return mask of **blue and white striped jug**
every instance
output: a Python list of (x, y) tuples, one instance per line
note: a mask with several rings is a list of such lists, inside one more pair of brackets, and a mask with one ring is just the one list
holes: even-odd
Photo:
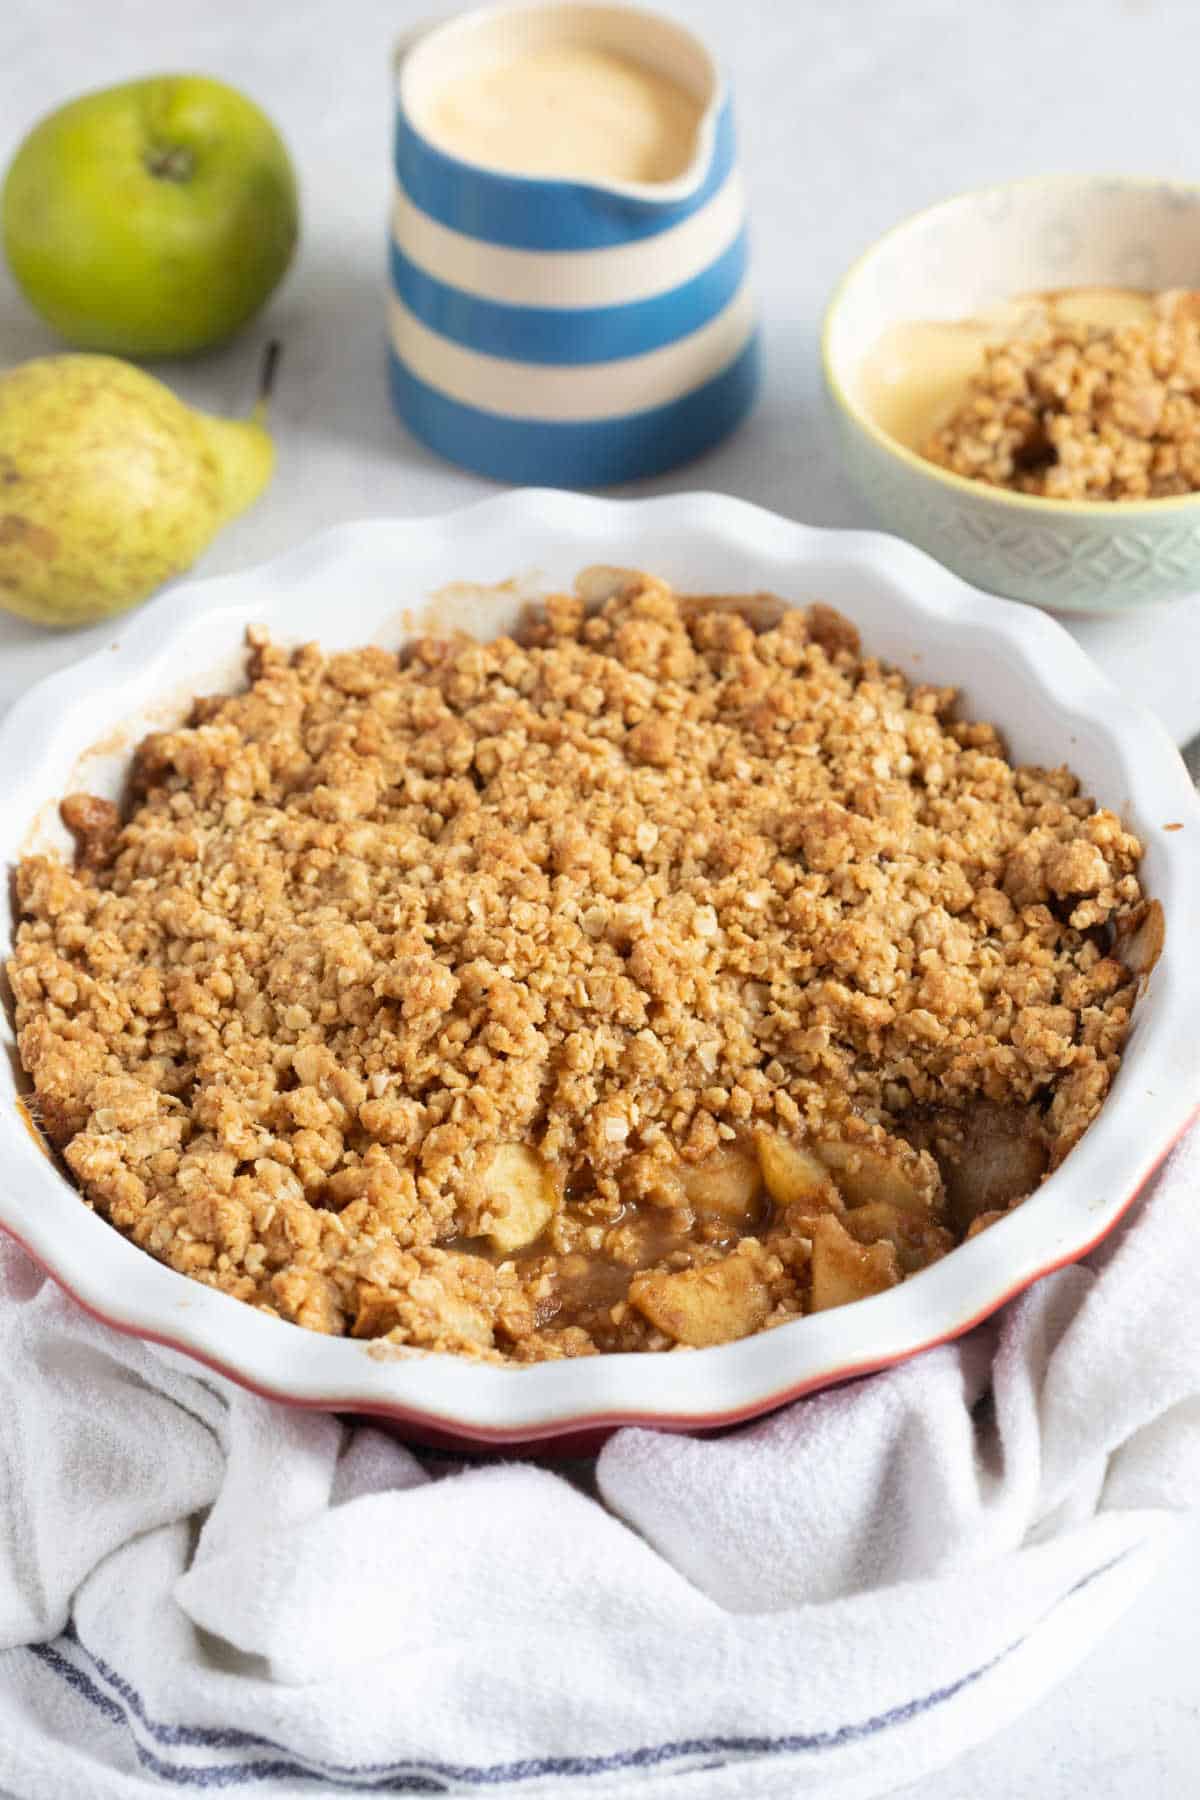
[[(679, 24), (633, 7), (526, 3), (488, 7), (429, 30), (398, 53), (389, 335), (394, 402), (402, 419), (422, 442), (459, 465), (512, 483), (577, 487), (608, 485), (661, 472), (706, 451), (736, 425), (751, 405), (757, 384), (757, 335), (748, 278), (745, 211), (728, 91), (705, 46)], [(466, 66), (562, 41), (584, 42), (668, 73), (705, 104), (692, 163), (676, 180), (651, 184), (522, 176), (490, 169), (437, 148), (421, 128), (423, 109), (440, 86)]]

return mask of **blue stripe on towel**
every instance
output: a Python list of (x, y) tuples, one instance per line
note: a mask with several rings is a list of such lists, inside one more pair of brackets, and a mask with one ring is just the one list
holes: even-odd
[[(330, 1765), (262, 1738), (258, 1743), (269, 1755), (241, 1762), (176, 1763), (159, 1756), (135, 1736), (131, 1739), (139, 1764), (169, 1785), (215, 1790), (281, 1780), (299, 1780), (346, 1791), (406, 1794), (442, 1794), (463, 1786), (485, 1788), (554, 1776), (585, 1778), (685, 1765), (693, 1767), (725, 1767), (730, 1761), (837, 1748), (906, 1721), (950, 1699), (972, 1685), (1021, 1647), (1024, 1640), (1019, 1640), (990, 1661), (943, 1688), (863, 1722), (814, 1733), (775, 1736), (724, 1734), (672, 1741), (603, 1754), (528, 1758), (484, 1766), (415, 1759), (389, 1764)], [(49, 1645), (30, 1645), (28, 1651), (113, 1724), (130, 1722), (90, 1676)], [(195, 1731), (194, 1736), (218, 1740), (231, 1734)]]
[(407, 257), (393, 239), (390, 250), (392, 288), (416, 318), (442, 336), (478, 352), (532, 364), (575, 365), (597, 363), (648, 353), (688, 335), (713, 319), (735, 295), (747, 267), (747, 235), (744, 225), (732, 243), (705, 270), (677, 287), (645, 299), (606, 306), (578, 308), (535, 307), (498, 302), (442, 282)]
[[(27, 1653), (55, 1674), (111, 1725), (125, 1726), (140, 1764), (168, 1784), (214, 1790), (286, 1779), (351, 1791), (408, 1794), (444, 1793), (463, 1786), (480, 1789), (553, 1776), (592, 1777), (636, 1770), (723, 1766), (735, 1759), (833, 1750), (866, 1739), (929, 1712), (975, 1684), (1022, 1648), (1029, 1637), (1019, 1638), (985, 1662), (951, 1682), (869, 1718), (814, 1732), (777, 1735), (723, 1734), (634, 1747), (605, 1754), (533, 1757), (477, 1766), (417, 1758), (387, 1763), (345, 1765), (309, 1758), (270, 1739), (228, 1729), (173, 1726), (151, 1719), (138, 1692), (84, 1645), (69, 1625), (62, 1640), (89, 1662), (101, 1679), (120, 1696), (123, 1706), (52, 1644), (27, 1645)], [(241, 1762), (175, 1763), (157, 1755), (132, 1731), (133, 1719), (157, 1744), (253, 1748), (269, 1753), (264, 1757)], [(1133, 1552), (1125, 1550), (1078, 1581), (1051, 1605), (1044, 1617), (1049, 1618), (1068, 1600), (1127, 1560)]]
[(659, 473), (698, 456), (733, 429), (752, 405), (760, 374), (757, 333), (716, 377), (674, 400), (644, 411), (603, 420), (546, 421), (514, 419), (462, 403), (417, 378), (390, 352), (393, 399), (400, 416), (422, 442), (454, 463), (511, 484), (580, 488), (606, 486)]
[(461, 234), (508, 247), (533, 250), (597, 250), (651, 237), (679, 224), (711, 199), (723, 184), (734, 164), (734, 127), (728, 100), (717, 117), (710, 165), (699, 188), (683, 200), (672, 202), (619, 194), (581, 182), (509, 175), (461, 162), (439, 150), (413, 129), (402, 110), (398, 111), (394, 151), (396, 175), (412, 203), (436, 220)]
[[(929, 1712), (975, 1684), (1022, 1648), (1028, 1637), (1017, 1639), (989, 1660), (942, 1687), (900, 1703), (878, 1715), (815, 1732), (777, 1735), (724, 1734), (679, 1740), (590, 1755), (532, 1757), (491, 1764), (460, 1764), (420, 1758), (393, 1762), (343, 1765), (309, 1758), (273, 1740), (226, 1728), (174, 1726), (152, 1719), (137, 1691), (83, 1644), (69, 1624), (61, 1640), (78, 1652), (120, 1697), (123, 1707), (99, 1686), (92, 1676), (51, 1644), (30, 1644), (26, 1652), (50, 1670), (111, 1725), (125, 1725), (140, 1764), (170, 1784), (217, 1789), (282, 1779), (303, 1779), (323, 1786), (369, 1792), (439, 1793), (463, 1786), (482, 1788), (552, 1776), (589, 1777), (689, 1763), (692, 1768), (725, 1766), (731, 1759), (827, 1751), (863, 1740)], [(156, 1755), (131, 1731), (134, 1718), (157, 1744), (255, 1748), (269, 1755), (252, 1761), (177, 1764)], [(1133, 1552), (1124, 1551), (1079, 1580), (1053, 1603), (1043, 1618), (1050, 1618), (1067, 1601), (1128, 1559)]]

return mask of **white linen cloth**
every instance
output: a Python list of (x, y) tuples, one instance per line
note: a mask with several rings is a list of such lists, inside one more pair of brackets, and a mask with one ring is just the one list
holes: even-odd
[(258, 1400), (174, 1354), (122, 1338), (89, 1320), (7, 1242), (0, 1253), (0, 1785), (22, 1800), (129, 1800), (161, 1792), (215, 1789), (271, 1796), (331, 1792), (704, 1796), (876, 1796), (913, 1780), (1018, 1715), (1080, 1659), (1148, 1581), (1200, 1491), (1200, 1294), (1194, 1254), (1200, 1134), (1192, 1133), (1127, 1226), (1087, 1265), (1054, 1273), (966, 1339), (712, 1441), (623, 1430), (589, 1470), (518, 1461), (465, 1464), (413, 1453), (380, 1431)]

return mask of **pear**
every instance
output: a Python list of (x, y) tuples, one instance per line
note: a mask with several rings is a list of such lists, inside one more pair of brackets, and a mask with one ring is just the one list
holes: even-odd
[(250, 419), (230, 420), (195, 411), (151, 375), (115, 357), (89, 354), (66, 354), (34, 359), (0, 374), (0, 606), (43, 625), (61, 627), (93, 622), (132, 607), (189, 566), (224, 524), (245, 509), (265, 487), (274, 467), (274, 446), (262, 419), (275, 346), (267, 356), (259, 401)]

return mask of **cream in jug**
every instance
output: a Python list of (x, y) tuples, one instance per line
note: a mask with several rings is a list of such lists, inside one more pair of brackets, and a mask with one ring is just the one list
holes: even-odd
[(627, 56), (584, 41), (537, 46), (460, 73), (430, 97), (422, 124), (432, 142), (447, 152), (485, 166), (517, 174), (640, 183), (670, 182), (685, 173), (693, 157), (697, 129), (704, 110), (701, 101), (675, 80)]

